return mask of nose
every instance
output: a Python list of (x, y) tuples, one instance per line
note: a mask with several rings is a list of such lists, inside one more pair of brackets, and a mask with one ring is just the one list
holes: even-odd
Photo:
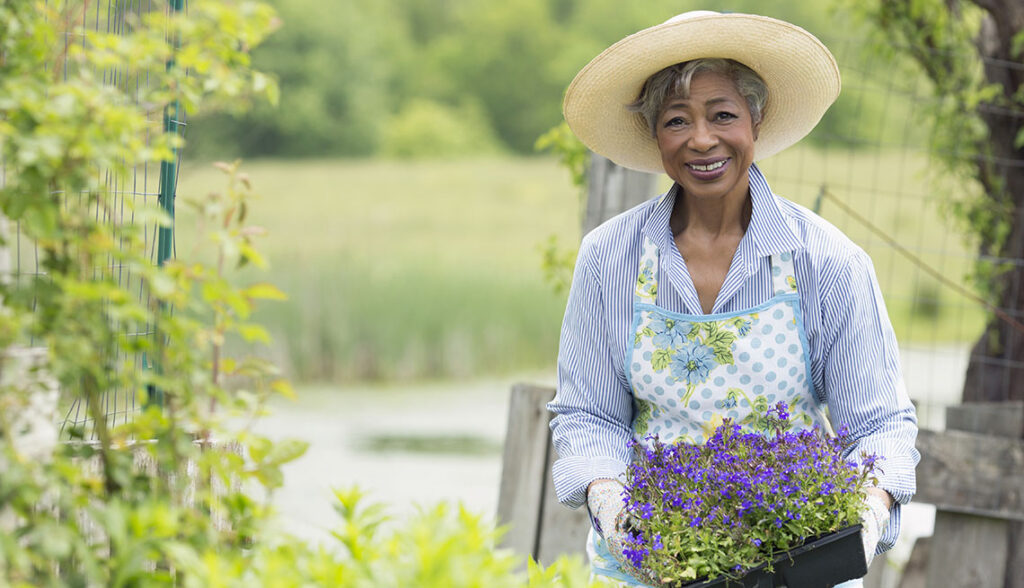
[(690, 139), (690, 147), (696, 151), (705, 152), (717, 145), (717, 136), (707, 121), (701, 120), (697, 120), (693, 126), (693, 133)]

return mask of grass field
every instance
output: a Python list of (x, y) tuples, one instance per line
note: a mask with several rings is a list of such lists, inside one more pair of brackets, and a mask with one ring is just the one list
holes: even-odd
[[(243, 166), (261, 197), (251, 208), (254, 221), (270, 230), (261, 247), (273, 264), (269, 278), (290, 294), (290, 301), (266, 307), (260, 315), (275, 335), (274, 354), (297, 379), (330, 381), (463, 376), (552, 367), (564, 301), (542, 278), (539, 245), (554, 233), (567, 246), (579, 241), (577, 199), (566, 172), (549, 158), (423, 162), (373, 161), (253, 161)], [(969, 254), (936, 210), (923, 160), (910, 154), (878, 154), (792, 149), (762, 165), (776, 192), (811, 207), (821, 185), (958, 282), (969, 266)], [(863, 245), (872, 256), (901, 342), (931, 343), (972, 340), (980, 330), (984, 315), (973, 305), (938, 284), (826, 200), (820, 212)], [(206, 164), (186, 162), (181, 171), (179, 199), (221, 188), (223, 176)], [(196, 236), (185, 212), (178, 219), (177, 255), (188, 256)]]

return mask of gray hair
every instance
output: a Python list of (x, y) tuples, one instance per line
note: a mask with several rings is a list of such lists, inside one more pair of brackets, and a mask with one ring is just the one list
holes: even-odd
[(754, 124), (763, 120), (768, 98), (768, 89), (762, 78), (754, 71), (742, 63), (730, 59), (714, 58), (702, 58), (675, 64), (659, 71), (649, 77), (644, 84), (638, 99), (625, 107), (631, 112), (639, 113), (650, 127), (652, 136), (656, 136), (657, 120), (667, 99), (674, 96), (688, 97), (692, 79), (697, 73), (708, 72), (723, 74), (732, 80), (739, 94), (746, 100)]

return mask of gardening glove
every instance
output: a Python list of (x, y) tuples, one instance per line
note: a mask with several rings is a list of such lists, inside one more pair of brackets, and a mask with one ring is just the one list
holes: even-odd
[(626, 541), (629, 529), (628, 516), (622, 494), (624, 484), (612, 479), (602, 479), (592, 483), (589, 489), (587, 498), (592, 522), (596, 531), (603, 537), (608, 551), (619, 564), (624, 572), (641, 582), (650, 582), (648, 575), (631, 563), (624, 555), (624, 551), (629, 545)]
[(890, 517), (890, 512), (882, 498), (874, 494), (866, 493), (864, 499), (864, 507), (861, 512), (861, 536), (863, 543), (867, 566), (870, 567), (874, 557), (877, 546), (882, 534), (886, 531)]

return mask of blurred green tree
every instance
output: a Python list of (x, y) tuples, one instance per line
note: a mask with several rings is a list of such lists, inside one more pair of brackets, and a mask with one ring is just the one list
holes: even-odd
[(343, 0), (335, 3), (332, 10), (324, 12), (322, 4), (311, 0), (276, 0), (271, 2), (285, 23), (277, 34), (253, 52), (253, 61), (263, 70), (276, 76), (282, 89), (279, 108), (259, 106), (243, 114), (216, 114), (199, 120), (189, 128), (189, 156), (201, 158), (232, 156), (366, 156), (376, 151), (382, 124), (394, 107), (391, 85), (399, 55), (407, 44), (401, 26), (396, 27), (388, 4)]
[[(311, 0), (271, 0), (286, 24), (280, 32), (254, 53), (254, 63), (280, 79), (281, 109), (258, 108), (240, 117), (218, 115), (199, 121), (189, 129), (189, 157), (231, 154), (245, 156), (342, 156), (397, 155), (394, 145), (384, 148), (383, 137), (403, 134), (388, 127), (405, 124), (412, 101), (430, 100), (448, 112), (461, 112), (467, 104), (477, 104), (502, 144), (518, 153), (531, 153), (537, 137), (560, 121), (561, 96), (577, 70), (606, 47), (633, 32), (687, 10), (707, 8), (696, 1), (653, 0), (638, 4), (611, 0), (510, 0), (500, 3), (465, 0), (342, 0), (328, 13)], [(811, 139), (815, 143), (856, 145), (878, 141), (859, 120), (888, 107), (880, 95), (843, 96)], [(837, 17), (820, 4), (808, 1), (750, 0), (723, 0), (716, 10), (765, 14), (793, 22), (825, 37), (835, 29), (854, 36), (847, 22), (838, 28)], [(439, 155), (458, 155), (441, 142), (433, 151)], [(465, 124), (455, 123), (450, 134), (463, 134)], [(437, 120), (437, 128), (452, 121)]]

